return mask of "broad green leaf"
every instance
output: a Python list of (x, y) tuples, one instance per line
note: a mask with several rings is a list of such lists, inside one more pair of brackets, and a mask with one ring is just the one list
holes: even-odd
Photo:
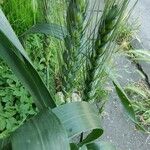
[(101, 129), (100, 118), (97, 111), (96, 111), (97, 109), (92, 105), (86, 102), (77, 102), (73, 103), (69, 103), (58, 107), (53, 109), (54, 114), (55, 113), (62, 123), (67, 131), (69, 139), (70, 138), (71, 138), (82, 133), (83, 132), (85, 132), (93, 130), (91, 134), (89, 135), (87, 139), (84, 140), (84, 143), (88, 143), (96, 139), (102, 135), (103, 134), (103, 130)]
[[(26, 54), (18, 39), (14, 33), (12, 29), (4, 15), (2, 11), (0, 9), (0, 56), (8, 65), (13, 71), (20, 80), (29, 91), (34, 98), (36, 104), (39, 109), (44, 109), (42, 108), (49, 107), (53, 108), (56, 106), (51, 95), (38, 74), (34, 68), (32, 64)], [(13, 33), (11, 34), (9, 36), (9, 33)]]
[[(41, 112), (35, 117), (31, 120), (26, 123), (22, 126), (14, 133), (12, 137), (13, 137), (12, 143), (13, 149), (17, 150), (32, 149), (32, 150), (37, 149), (47, 148), (48, 143), (49, 141), (51, 146), (55, 145), (59, 146), (60, 144), (62, 147), (62, 143), (60, 143), (61, 139), (56, 139), (57, 143), (55, 143), (55, 136), (60, 135), (56, 138), (62, 138), (61, 133), (63, 132), (64, 134), (64, 129), (59, 130), (57, 122), (57, 120), (55, 125), (55, 121), (56, 119), (55, 115), (57, 116), (61, 122), (60, 124), (59, 120), (59, 125), (62, 124), (67, 132), (69, 138), (71, 138), (84, 132), (93, 130), (93, 132), (84, 140), (84, 144), (90, 143), (100, 136), (102, 135), (103, 131), (100, 124), (100, 119), (98, 115), (98, 111), (96, 111), (95, 107), (90, 104), (86, 102), (77, 102), (73, 103), (69, 103), (58, 107), (53, 109), (53, 113), (49, 110), (43, 111)], [(78, 146), (76, 145), (70, 144), (72, 145), (72, 149), (78, 148)], [(21, 149), (24, 144), (25, 149)], [(50, 140), (51, 136), (53, 137), (52, 140)], [(43, 142), (45, 147), (43, 148)], [(55, 114), (54, 116), (53, 114), (54, 112)], [(56, 148), (55, 146), (55, 150), (57, 150)], [(66, 150), (68, 149), (63, 148)], [(63, 139), (65, 139), (64, 136)], [(59, 145), (58, 143), (59, 140)]]
[(23, 36), (30, 34), (37, 33), (39, 33), (49, 35), (58, 39), (62, 40), (66, 37), (67, 33), (67, 30), (63, 27), (56, 24), (48, 23), (50, 24), (46, 23), (41, 23), (43, 24), (37, 24), (32, 27), (23, 34)]
[(29, 121), (27, 122), (17, 130), (16, 131), (12, 136), (12, 150), (70, 150), (69, 140), (68, 139), (67, 134), (64, 128), (61, 124), (61, 123), (54, 113), (53, 114), (51, 110), (45, 110), (41, 112), (36, 116)]
[[(86, 144), (87, 150), (116, 150), (115, 146), (107, 142), (103, 142), (101, 141), (99, 142), (91, 143), (87, 145)], [(81, 150), (82, 150), (82, 149), (81, 148)]]

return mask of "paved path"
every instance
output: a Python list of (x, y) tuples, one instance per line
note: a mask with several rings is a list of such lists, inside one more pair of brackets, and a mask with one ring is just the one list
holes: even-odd
[[(150, 150), (150, 138), (147, 134), (143, 134), (143, 133), (136, 130), (135, 129), (134, 124), (126, 117), (123, 109), (118, 98), (115, 93), (113, 91), (108, 102), (106, 105), (105, 114), (103, 121), (102, 121), (104, 129), (104, 134), (101, 139), (108, 142), (112, 142), (117, 148), (117, 150)], [(134, 12), (134, 18), (139, 17), (140, 23), (141, 21), (141, 26), (139, 34), (139, 36), (143, 43), (144, 47), (149, 48), (150, 48), (150, 42), (149, 44), (150, 38), (150, 0), (139, 0)], [(124, 87), (127, 83), (140, 80), (141, 78), (137, 72), (135, 68), (126, 58), (122, 57), (117, 57), (118, 59), (119, 60), (115, 59), (116, 61), (116, 65), (118, 68), (118, 74), (122, 76), (119, 80)], [(103, 1), (101, 0), (96, 0), (97, 2), (96, 7), (98, 7), (98, 3)], [(95, 0), (90, 0), (91, 4), (90, 3), (91, 7)], [(131, 0), (132, 3), (135, 0)]]
[(136, 7), (135, 8), (133, 16), (134, 14), (134, 16), (139, 18), (139, 21), (141, 25), (140, 27), (139, 36), (145, 48), (150, 49), (150, 0), (139, 0)]
[[(135, 130), (134, 124), (124, 115), (124, 111), (120, 103), (118, 97), (114, 94), (116, 93), (112, 92), (110, 99), (106, 106), (106, 115), (105, 115), (103, 120), (103, 124), (105, 131), (105, 132), (102, 138), (103, 140), (112, 142), (117, 148), (117, 150), (150, 150), (150, 136), (141, 132)], [(136, 7), (134, 11), (133, 17), (136, 18), (137, 16), (141, 24), (140, 29), (138, 35), (145, 49), (150, 49), (150, 0), (139, 0)], [(122, 77), (119, 81), (124, 85), (128, 83), (133, 80), (134, 81), (140, 80), (139, 79), (139, 75), (137, 74), (135, 69), (132, 65), (127, 59), (123, 58), (120, 57), (118, 61), (118, 70)], [(150, 66), (144, 63), (142, 65), (145, 71), (150, 75)], [(131, 0), (132, 3), (135, 0)], [(125, 66), (123, 68), (123, 70), (121, 66)]]
[[(144, 48), (145, 49), (150, 50), (150, 0), (139, 0), (135, 8), (133, 15), (134, 18), (138, 18), (140, 25), (140, 29), (138, 35), (138, 37), (141, 41)], [(147, 74), (149, 78), (150, 81), (150, 62), (149, 64), (144, 62), (141, 62), (141, 64), (144, 70)], [(132, 0), (133, 2), (136, 0)]]
[[(102, 136), (102, 140), (112, 142), (117, 148), (117, 150), (150, 150), (150, 137), (146, 134), (136, 130), (133, 123), (130, 121), (128, 117), (126, 117), (124, 110), (118, 97), (115, 93), (115, 91), (113, 91), (110, 96), (109, 100), (105, 107), (105, 114), (103, 119), (104, 135)], [(125, 85), (134, 81), (135, 82), (141, 79), (141, 77), (136, 70), (136, 68), (132, 65), (130, 61), (123, 56), (116, 56), (115, 60), (118, 73), (120, 76), (118, 79), (122, 86), (126, 86)]]

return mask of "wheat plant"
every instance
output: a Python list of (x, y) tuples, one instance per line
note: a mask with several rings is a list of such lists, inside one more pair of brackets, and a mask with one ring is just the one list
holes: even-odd
[[(115, 147), (105, 142), (95, 141), (103, 134), (103, 130), (101, 127), (99, 113), (92, 100), (96, 100), (99, 98), (95, 94), (98, 89), (98, 85), (102, 79), (102, 77), (107, 71), (108, 64), (114, 51), (114, 43), (118, 34), (118, 29), (129, 2), (129, 0), (106, 0), (99, 4), (103, 4), (104, 8), (101, 11), (97, 8), (96, 22), (92, 23), (92, 28), (89, 27), (92, 19), (92, 14), (95, 8), (95, 2), (89, 16), (87, 15), (89, 7), (89, 1), (83, 0), (64, 0), (66, 12), (62, 15), (66, 17), (64, 24), (60, 24), (50, 23), (47, 14), (48, 10), (47, 3), (44, 3), (44, 9), (45, 19), (44, 23), (37, 24), (32, 27), (23, 34), (22, 38), (30, 35), (31, 34), (44, 34), (48, 39), (47, 35), (60, 40), (60, 59), (58, 64), (60, 65), (57, 73), (54, 72), (54, 79), (59, 73), (60, 77), (61, 91), (66, 103), (57, 103), (56, 97), (56, 93), (51, 93), (50, 88), (57, 90), (55, 86), (49, 86), (50, 83), (45, 85), (35, 68), (32, 62), (10, 25), (3, 12), (0, 9), (0, 56), (5, 61), (32, 96), (39, 112), (29, 120), (23, 123), (18, 129), (14, 129), (10, 136), (0, 141), (0, 150), (49, 150), (82, 150), (86, 149), (89, 150), (106, 149), (114, 150)], [(133, 109), (127, 96), (116, 80), (112, 77), (114, 86), (124, 108), (131, 120), (137, 125), (137, 121)], [(74, 94), (74, 88), (78, 96), (77, 101), (67, 101), (68, 95)], [(41, 50), (46, 51), (45, 57), (47, 58), (50, 49), (49, 44)], [(81, 135), (81, 140), (75, 143), (74, 138), (79, 135)], [(48, 57), (46, 67), (50, 67), (51, 61)], [(99, 12), (101, 12), (102, 16), (98, 16)], [(83, 132), (87, 134), (87, 136), (83, 136)], [(51, 66), (57, 69), (55, 65)], [(49, 2), (46, 0), (42, 1), (45, 2)], [(90, 29), (90, 34), (87, 34)]]
[(117, 22), (118, 14), (118, 6), (115, 4), (116, 5), (112, 5), (108, 12), (102, 19), (103, 19), (100, 24), (98, 30), (97, 37), (94, 44), (94, 48), (93, 48), (91, 53), (87, 61), (86, 69), (87, 71), (85, 82), (84, 88), (85, 86), (85, 88), (83, 92), (85, 101), (89, 101), (90, 99), (90, 95), (89, 95), (92, 90), (92, 84), (94, 81), (95, 73), (98, 68), (100, 61), (101, 57), (107, 52), (105, 52), (106, 50), (105, 48), (108, 43), (109, 43), (111, 39), (112, 33)]

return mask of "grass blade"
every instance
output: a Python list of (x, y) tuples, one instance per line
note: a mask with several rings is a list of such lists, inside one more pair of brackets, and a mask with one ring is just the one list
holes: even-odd
[(49, 35), (58, 39), (63, 40), (67, 34), (67, 30), (63, 27), (56, 24), (48, 23), (43, 23), (41, 24), (37, 24), (32, 27), (25, 32), (22, 36), (24, 36), (30, 34), (40, 33), (42, 34)]
[(123, 105), (125, 109), (125, 110), (132, 121), (137, 122), (135, 117), (135, 113), (133, 108), (130, 102), (130, 101), (125, 93), (122, 89), (117, 83), (113, 82), (114, 85), (119, 98), (120, 98), (121, 102)]

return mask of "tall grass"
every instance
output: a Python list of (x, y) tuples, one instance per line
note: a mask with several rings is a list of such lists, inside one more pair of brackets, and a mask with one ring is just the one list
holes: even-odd
[(18, 35), (22, 34), (25, 31), (31, 26), (35, 23), (36, 23), (38, 13), (37, 8), (38, 8), (37, 4), (37, 0), (6, 0), (5, 2), (4, 0), (3, 6), (2, 8), (10, 22), (12, 26), (15, 30)]

